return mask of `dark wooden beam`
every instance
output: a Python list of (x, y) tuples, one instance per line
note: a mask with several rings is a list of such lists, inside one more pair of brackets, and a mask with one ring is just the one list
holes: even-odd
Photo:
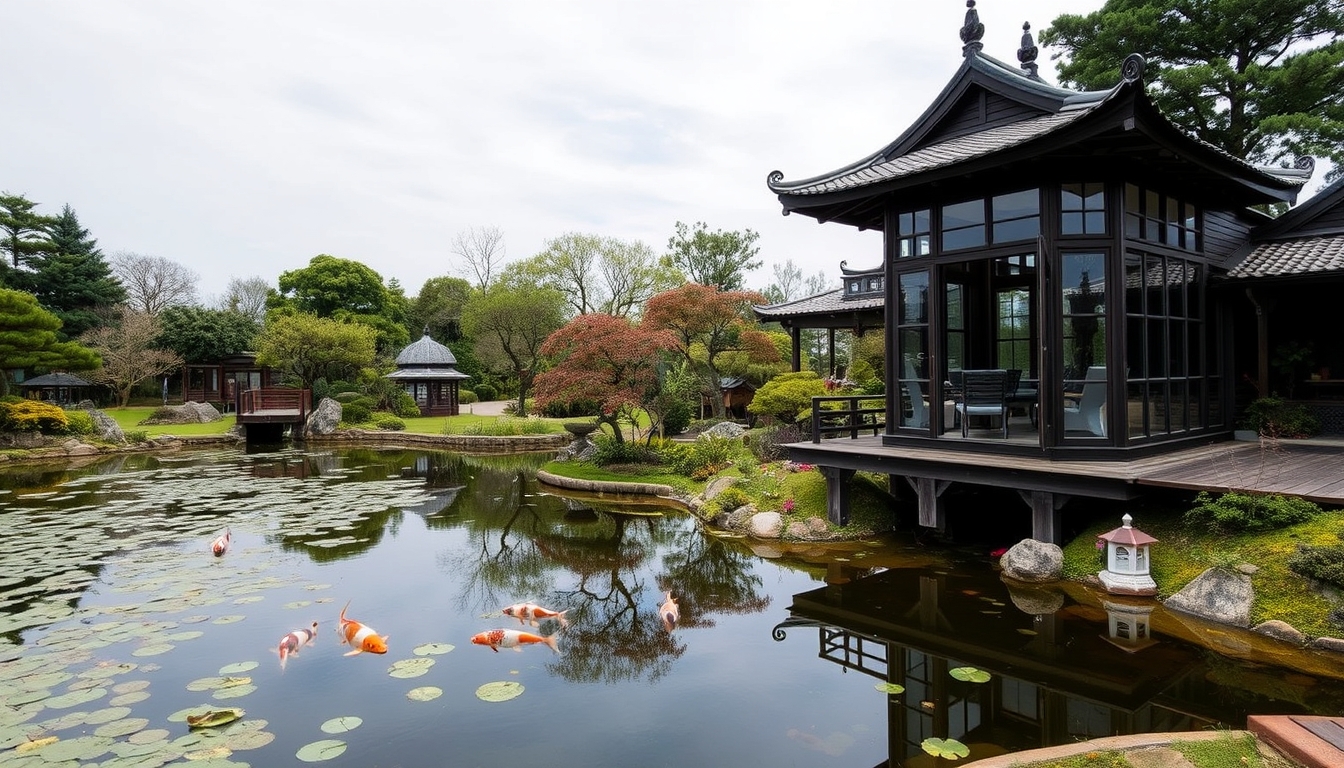
[(827, 508), (828, 518), (831, 523), (841, 526), (848, 524), (851, 504), (850, 483), (856, 470), (830, 466), (817, 467), (826, 478), (827, 492)]

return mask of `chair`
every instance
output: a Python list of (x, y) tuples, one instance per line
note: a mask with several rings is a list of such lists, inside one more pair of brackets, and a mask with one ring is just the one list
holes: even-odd
[(1001, 369), (993, 370), (967, 370), (963, 372), (961, 397), (956, 407), (960, 417), (963, 438), (968, 437), (968, 421), (970, 416), (996, 416), (1000, 419), (1003, 439), (1008, 437), (1008, 410), (1007, 395), (1008, 371)]
[(1080, 396), (1072, 404), (1066, 402), (1064, 408), (1064, 431), (1085, 431), (1097, 436), (1107, 437), (1106, 426), (1102, 411), (1106, 401), (1106, 366), (1093, 366), (1088, 368)]

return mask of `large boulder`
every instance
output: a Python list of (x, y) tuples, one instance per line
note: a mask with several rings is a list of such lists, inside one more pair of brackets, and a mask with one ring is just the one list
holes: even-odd
[(1019, 610), (1030, 615), (1052, 615), (1061, 609), (1065, 602), (1063, 594), (1054, 590), (1035, 586), (1023, 586), (1008, 584), (1009, 595), (1012, 602)]
[(342, 405), (337, 401), (330, 398), (323, 398), (307, 418), (304, 429), (305, 434), (314, 435), (326, 435), (335, 432), (341, 420), (342, 414)]
[(783, 519), (779, 512), (761, 512), (751, 516), (748, 522), (748, 533), (755, 538), (764, 539), (779, 539), (783, 531)]
[(1003, 576), (1023, 582), (1037, 583), (1055, 581), (1061, 577), (1063, 568), (1063, 553), (1059, 546), (1030, 539), (1024, 539), (1002, 555), (1000, 561)]
[(96, 432), (101, 440), (117, 444), (126, 443), (126, 438), (124, 432), (118, 423), (108, 414), (95, 408), (89, 407), (88, 412), (93, 421)]
[(212, 404), (190, 401), (180, 406), (166, 406), (156, 409), (151, 416), (140, 423), (144, 425), (152, 425), (206, 423), (216, 421), (223, 417), (220, 413)]
[(742, 437), (746, 430), (743, 426), (732, 422), (721, 422), (702, 432), (698, 439), (703, 439), (712, 437), (717, 438), (738, 439)]
[(220, 420), (223, 416), (211, 403), (189, 401), (182, 406), (183, 410), (194, 415), (197, 422), (202, 423), (208, 423)]
[(1167, 608), (1199, 616), (1213, 621), (1248, 628), (1253, 595), (1250, 576), (1235, 571), (1219, 568), (1210, 568), (1194, 579), (1181, 590), (1167, 599), (1164, 604)]

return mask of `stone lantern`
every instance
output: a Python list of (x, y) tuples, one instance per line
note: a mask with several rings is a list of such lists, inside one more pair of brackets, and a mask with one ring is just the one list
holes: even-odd
[(1126, 513), (1122, 518), (1122, 526), (1099, 536), (1099, 545), (1104, 545), (1106, 553), (1106, 569), (1098, 573), (1099, 579), (1107, 591), (1114, 594), (1143, 595), (1156, 595), (1157, 587), (1150, 575), (1150, 561), (1149, 546), (1158, 540), (1132, 527), (1132, 517)]
[(1126, 652), (1135, 653), (1156, 643), (1151, 634), (1150, 625), (1153, 606), (1151, 602), (1127, 602), (1113, 601), (1102, 599), (1102, 605), (1108, 616), (1108, 633), (1105, 639), (1112, 644)]

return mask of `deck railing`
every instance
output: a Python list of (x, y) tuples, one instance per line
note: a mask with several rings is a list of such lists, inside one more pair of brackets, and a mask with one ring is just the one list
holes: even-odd
[(265, 411), (297, 411), (300, 421), (305, 420), (311, 405), (311, 390), (305, 389), (275, 388), (259, 388), (241, 391), (237, 397), (237, 413), (243, 415)]
[(817, 396), (812, 398), (812, 438), (814, 443), (821, 441), (824, 437), (847, 433), (851, 439), (857, 439), (861, 432), (871, 432), (875, 437), (885, 430), (885, 419), (886, 411), (884, 394), (871, 395)]

